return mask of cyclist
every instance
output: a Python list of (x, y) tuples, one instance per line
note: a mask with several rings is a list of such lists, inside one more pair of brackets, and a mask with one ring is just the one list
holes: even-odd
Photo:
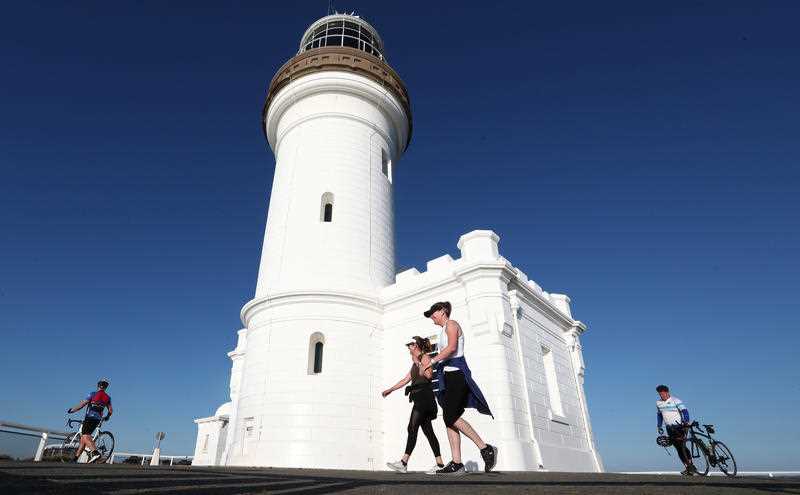
[(656, 402), (657, 408), (657, 427), (659, 434), (663, 434), (665, 424), (667, 434), (676, 450), (680, 459), (685, 466), (685, 470), (680, 473), (688, 477), (692, 475), (697, 471), (692, 462), (691, 454), (685, 444), (686, 440), (686, 435), (690, 420), (688, 410), (681, 400), (676, 397), (671, 396), (669, 389), (666, 385), (659, 385), (655, 388), (661, 398)]
[[(78, 411), (85, 406), (87, 408), (85, 417), (82, 423), (81, 432), (80, 444), (74, 459), (77, 462), (84, 449), (89, 448), (88, 464), (94, 462), (101, 458), (101, 454), (97, 449), (91, 436), (101, 421), (108, 421), (113, 413), (110, 396), (105, 392), (109, 385), (109, 381), (102, 377), (97, 384), (97, 390), (89, 393), (87, 397), (81, 401), (78, 405), (67, 410), (70, 414)], [(107, 407), (108, 413), (103, 418), (103, 412)]]

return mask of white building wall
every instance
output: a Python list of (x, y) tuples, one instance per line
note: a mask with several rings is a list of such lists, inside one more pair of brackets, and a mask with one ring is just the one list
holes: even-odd
[[(519, 297), (518, 324), (527, 377), (528, 392), (535, 430), (545, 469), (559, 471), (597, 471), (590, 445), (590, 439), (584, 419), (579, 396), (579, 386), (575, 378), (569, 344), (572, 340), (568, 332), (572, 328), (555, 322), (546, 316), (529, 298)], [(552, 353), (558, 390), (561, 398), (555, 399), (550, 396), (543, 360), (543, 346)], [(564, 415), (557, 415), (552, 405), (554, 400), (560, 400)]]
[[(325, 289), (370, 294), (393, 282), (395, 269), (393, 200), (390, 179), (382, 173), (382, 153), (396, 165), (407, 129), (395, 129), (396, 125), (408, 126), (407, 122), (397, 123), (391, 115), (404, 112), (391, 94), (369, 79), (348, 72), (325, 71), (301, 77), (280, 91), (271, 104), (267, 117), (267, 131), (275, 153), (276, 164), (256, 293), (257, 298), (288, 291)], [(333, 198), (333, 222), (322, 222), (322, 197), (328, 192)], [(383, 100), (373, 101), (370, 96)]]
[[(318, 467), (348, 469), (374, 469), (382, 456), (379, 430), (380, 410), (378, 377), (381, 369), (379, 358), (381, 331), (375, 323), (379, 316), (378, 308), (371, 300), (319, 295), (293, 296), (256, 304), (248, 309), (248, 345), (232, 443), (228, 455), (228, 464), (286, 467)], [(309, 374), (309, 347), (314, 333), (324, 335), (324, 349), (321, 374)]]
[[(428, 270), (422, 273), (414, 269), (398, 274), (396, 284), (381, 291), (385, 307), (384, 389), (396, 382), (410, 368), (410, 359), (404, 345), (412, 335), (435, 336), (440, 330), (421, 314), (435, 301), (448, 300), (453, 304), (452, 318), (461, 324), (466, 340), (465, 356), (494, 414), (494, 420), (469, 409), (465, 417), (487, 441), (497, 445), (502, 452), (497, 470), (550, 470), (595, 471), (600, 465), (595, 463), (582, 411), (569, 343), (574, 342), (569, 333), (578, 324), (568, 315), (569, 309), (556, 297), (552, 298), (498, 254), (496, 234), (486, 231), (476, 231), (462, 237), (459, 244), (463, 256), (455, 261), (445, 255), (428, 263)], [(406, 436), (405, 428), (411, 405), (397, 392), (388, 398), (384, 412), (385, 450), (390, 458), (399, 457), (403, 452)], [(565, 418), (551, 417), (541, 354), (542, 344), (553, 351)], [(410, 467), (414, 469), (426, 468), (430, 461), (430, 450), (421, 434)], [(466, 438), (462, 443), (464, 461), (473, 468), (482, 467), (478, 450)], [(441, 415), (434, 426), (446, 458), (450, 454)], [(509, 286), (516, 288), (509, 294)]]

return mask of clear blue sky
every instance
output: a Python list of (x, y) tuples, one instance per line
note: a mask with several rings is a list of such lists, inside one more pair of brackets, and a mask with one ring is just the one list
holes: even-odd
[[(335, 2), (339, 10), (356, 10), (372, 22), (385, 39), (389, 62), (407, 82), (414, 110), (414, 138), (395, 175), (398, 269), (417, 266), (446, 252), (456, 257), (458, 236), (476, 228), (493, 228), (501, 237), (501, 252), (547, 290), (571, 295), (575, 316), (590, 325), (585, 338), (586, 390), (598, 445), (609, 469), (665, 468), (678, 463), (655, 445), (655, 384), (666, 382), (698, 418), (717, 424), (745, 469), (798, 468), (798, 279), (800, 275), (800, 63), (800, 6), (795, 2), (681, 2), (654, 6), (646, 2), (471, 2)], [(92, 388), (98, 376), (109, 375), (116, 412), (112, 425), (124, 450), (149, 451), (155, 431), (164, 430), (166, 453), (192, 453), (196, 417), (208, 415), (226, 398), (229, 373), (227, 353), (234, 345), (240, 307), (253, 295), (274, 163), (259, 126), (260, 110), (271, 75), (293, 53), (306, 26), (325, 13), (327, 2), (88, 2), (9, 2), (0, 21), (0, 418), (59, 427), (66, 409)]]

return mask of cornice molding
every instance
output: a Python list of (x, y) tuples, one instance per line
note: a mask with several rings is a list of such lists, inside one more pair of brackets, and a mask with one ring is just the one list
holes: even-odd
[(299, 302), (327, 303), (340, 305), (345, 304), (367, 310), (382, 312), (382, 306), (377, 297), (373, 298), (356, 293), (341, 291), (307, 290), (309, 291), (288, 291), (255, 298), (244, 305), (240, 313), (240, 317), (244, 326), (249, 327), (249, 323), (256, 314), (265, 310)]

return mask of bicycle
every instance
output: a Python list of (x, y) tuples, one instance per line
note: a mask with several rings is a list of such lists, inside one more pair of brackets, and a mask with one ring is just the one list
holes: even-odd
[[(78, 428), (74, 431), (69, 431), (65, 434), (66, 438), (56, 452), (58, 459), (62, 462), (70, 462), (74, 457), (75, 452), (78, 450), (80, 443), (82, 420), (73, 419), (67, 418), (67, 428), (72, 429), (74, 424), (78, 424)], [(101, 431), (100, 428), (104, 421), (102, 418), (91, 435), (97, 449), (101, 453), (101, 457), (95, 462), (100, 463), (107, 462), (113, 453), (115, 442), (113, 434), (108, 431)]]
[[(696, 470), (696, 474), (703, 476), (707, 475), (710, 466), (718, 467), (726, 476), (732, 477), (736, 475), (737, 471), (737, 467), (735, 459), (731, 451), (724, 443), (713, 438), (712, 436), (715, 432), (714, 425), (707, 424), (701, 425), (705, 430), (704, 432), (698, 422), (694, 421), (686, 427), (689, 434), (688, 443), (691, 456)], [(700, 437), (708, 439), (709, 446)], [(703, 469), (699, 464), (701, 461)]]

